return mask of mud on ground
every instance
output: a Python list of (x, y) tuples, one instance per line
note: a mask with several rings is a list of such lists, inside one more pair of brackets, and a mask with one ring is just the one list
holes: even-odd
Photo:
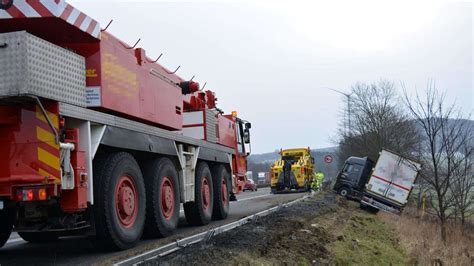
[[(207, 242), (194, 245), (166, 257), (146, 262), (146, 265), (238, 265), (307, 264), (332, 264), (363, 263), (367, 261), (358, 260), (357, 254), (345, 259), (345, 254), (340, 254), (340, 247), (349, 246), (353, 253), (367, 248), (358, 245), (362, 240), (351, 238), (355, 235), (349, 231), (367, 224), (366, 218), (376, 220), (369, 214), (363, 214), (354, 203), (348, 202), (330, 192), (326, 192), (288, 207), (283, 208), (273, 213), (250, 222), (240, 227), (216, 236)], [(374, 251), (375, 256), (384, 256), (378, 251)], [(367, 256), (362, 252), (360, 256)], [(334, 255), (339, 255), (336, 259)]]

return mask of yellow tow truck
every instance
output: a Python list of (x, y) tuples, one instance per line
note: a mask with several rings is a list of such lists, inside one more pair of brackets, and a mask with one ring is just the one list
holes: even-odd
[(272, 166), (270, 171), (271, 179), (271, 189), (272, 193), (276, 193), (286, 191), (297, 191), (301, 192), (310, 190), (312, 181), (314, 176), (314, 158), (312, 157), (310, 147), (306, 148), (297, 148), (280, 150), (280, 157)]

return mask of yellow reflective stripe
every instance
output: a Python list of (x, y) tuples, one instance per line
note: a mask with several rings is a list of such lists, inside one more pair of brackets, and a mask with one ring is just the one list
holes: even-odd
[[(59, 128), (58, 115), (54, 113), (50, 112), (46, 110), (46, 112), (50, 120), (55, 128)], [(47, 123), (47, 121), (42, 112), (39, 106), (36, 106), (36, 118), (44, 122), (45, 123)]]
[(59, 171), (60, 169), (60, 162), (59, 158), (52, 154), (39, 147), (38, 148), (38, 160), (53, 168)]
[(54, 183), (60, 184), (60, 180), (56, 177), (48, 172), (40, 168), (38, 170), (39, 175), (43, 176), (44, 177), (51, 177), (55, 179), (57, 181)]
[(55, 143), (55, 139), (53, 134), (50, 132), (42, 128), (37, 126), (36, 128), (37, 138), (39, 140), (42, 142), (46, 143), (52, 147), (57, 150), (59, 149), (59, 145)]

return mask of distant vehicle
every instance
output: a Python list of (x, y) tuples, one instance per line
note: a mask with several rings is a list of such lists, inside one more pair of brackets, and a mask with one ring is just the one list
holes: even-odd
[(341, 171), (338, 175), (334, 189), (340, 195), (349, 198), (360, 200), (361, 208), (374, 212), (381, 210), (396, 214), (400, 214), (407, 203), (408, 198), (416, 180), (418, 173), (421, 168), (420, 164), (387, 150), (382, 150), (375, 166), (372, 171), (374, 163), (366, 157), (362, 158), (358, 157), (351, 157), (347, 159)]
[(360, 200), (363, 194), (364, 189), (370, 176), (370, 174), (375, 163), (367, 157), (362, 158), (358, 157), (349, 157), (345, 162), (342, 169), (338, 174), (336, 180), (333, 190), (340, 195), (349, 199)]
[(258, 175), (258, 179), (257, 181), (258, 185), (267, 185), (269, 181), (269, 179), (268, 181), (269, 173), (267, 172), (259, 172)]
[(270, 173), (271, 179), (271, 189), (272, 193), (277, 193), (281, 191), (287, 191), (294, 190), (302, 192), (311, 190), (311, 183), (313, 179), (314, 171), (314, 158), (312, 157), (310, 147), (307, 148), (301, 148), (281, 150), (280, 153), (281, 157), (272, 165)]
[(257, 186), (253, 180), (251, 179), (247, 179), (247, 180), (244, 187), (243, 191), (249, 190), (252, 191), (256, 191), (258, 190)]

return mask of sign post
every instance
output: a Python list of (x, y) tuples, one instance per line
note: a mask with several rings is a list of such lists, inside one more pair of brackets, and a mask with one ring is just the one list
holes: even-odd
[(330, 155), (326, 155), (324, 156), (324, 160), (326, 167), (327, 175), (325, 179), (328, 181), (326, 182), (332, 182), (332, 178), (330, 176), (330, 164), (332, 163), (333, 159), (334, 158)]

